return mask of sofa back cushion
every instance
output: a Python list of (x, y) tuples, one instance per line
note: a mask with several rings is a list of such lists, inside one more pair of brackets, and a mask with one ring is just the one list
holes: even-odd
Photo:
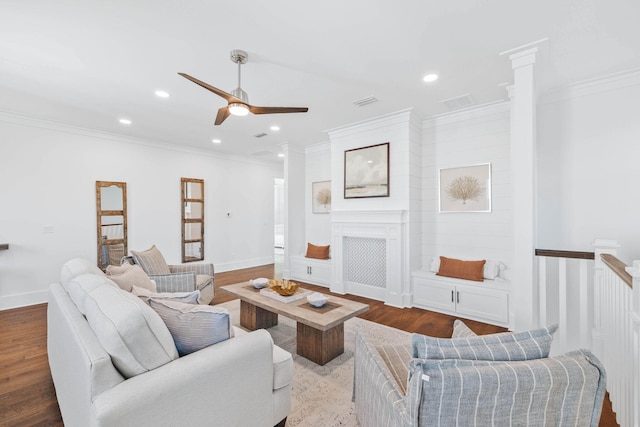
[(485, 426), (522, 425), (558, 425), (597, 426), (604, 396), (604, 369), (598, 360), (587, 351), (578, 351), (554, 358), (547, 358), (525, 361), (424, 360), (414, 359), (410, 365), (410, 378), (406, 400), (412, 425), (418, 426), (433, 425)]
[(147, 250), (138, 252), (139, 251), (131, 251), (133, 257), (136, 263), (140, 265), (145, 272), (150, 275), (162, 275), (172, 273), (161, 252), (154, 245)]
[(81, 258), (75, 258), (66, 262), (61, 269), (61, 277), (60, 281), (63, 286), (68, 292), (67, 286), (70, 281), (76, 277), (85, 274), (90, 274), (105, 275), (96, 264), (88, 260)]
[(416, 334), (412, 334), (412, 354), (414, 358), (433, 359), (460, 359), (483, 360), (524, 360), (548, 357), (554, 332), (557, 328), (557, 324), (549, 327), (530, 331), (513, 333), (509, 332), (471, 337), (445, 339)]
[(207, 305), (195, 305), (169, 300), (151, 298), (148, 304), (158, 313), (170, 331), (180, 356), (188, 354), (233, 337), (234, 332), (229, 314), (226, 309)]
[(115, 367), (126, 379), (156, 368), (178, 358), (178, 354), (170, 333), (161, 318), (146, 304), (136, 296), (124, 291), (103, 276), (89, 275), (78, 276), (69, 283), (71, 289), (70, 296), (74, 303), (85, 316), (89, 325), (105, 350), (110, 356)]

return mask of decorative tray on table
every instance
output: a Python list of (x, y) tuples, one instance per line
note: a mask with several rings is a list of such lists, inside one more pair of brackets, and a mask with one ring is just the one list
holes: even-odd
[(300, 289), (297, 283), (285, 279), (283, 280), (275, 280), (271, 279), (269, 282), (269, 286), (262, 289), (260, 289), (260, 294), (285, 303), (288, 303), (302, 299), (311, 293), (311, 291)]

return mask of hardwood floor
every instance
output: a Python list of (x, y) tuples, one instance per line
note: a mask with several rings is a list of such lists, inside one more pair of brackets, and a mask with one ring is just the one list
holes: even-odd
[[(22, 308), (0, 311), (0, 426), (63, 426), (49, 369), (47, 356), (46, 321), (46, 303)], [(369, 304), (371, 309), (358, 317), (411, 332), (423, 333), (439, 337), (451, 337), (454, 317), (415, 308), (402, 309), (386, 306), (381, 302), (350, 295), (338, 295), (346, 298)], [(216, 287), (248, 280), (257, 277), (273, 277), (274, 265), (264, 266), (216, 274)], [(465, 320), (466, 324), (478, 334), (501, 332), (503, 328), (472, 321)], [(607, 396), (600, 423), (600, 427), (617, 426), (608, 397)], [(217, 304), (235, 299), (233, 297), (218, 290), (212, 304)], [(326, 288), (304, 284), (307, 288), (330, 294)]]

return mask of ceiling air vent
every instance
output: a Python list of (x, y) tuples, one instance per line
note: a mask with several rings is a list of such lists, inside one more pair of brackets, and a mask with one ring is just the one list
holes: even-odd
[(465, 94), (463, 95), (454, 97), (446, 99), (439, 101), (445, 105), (449, 110), (456, 110), (470, 106), (474, 104), (473, 99), (470, 94)]
[(378, 101), (374, 96), (370, 96), (354, 101), (353, 104), (357, 106), (362, 107), (369, 104), (374, 103)]
[(267, 134), (267, 133), (262, 132), (260, 133), (256, 134), (253, 136), (257, 138), (261, 138), (268, 135)]

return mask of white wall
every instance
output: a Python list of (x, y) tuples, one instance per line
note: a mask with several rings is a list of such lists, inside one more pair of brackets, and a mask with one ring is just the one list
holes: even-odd
[[(506, 102), (436, 117), (424, 121), (422, 136), (422, 170), (423, 252), (422, 268), (429, 268), (433, 256), (447, 256), (456, 258), (500, 260), (508, 266), (512, 263), (511, 252), (512, 245), (510, 167), (510, 104)], [(438, 197), (439, 169), (472, 165), (491, 162), (491, 181), (492, 211), (487, 213), (439, 213)]]
[[(305, 249), (307, 242), (317, 245), (330, 245), (331, 241), (331, 213), (312, 213), (312, 183), (320, 181), (328, 181), (332, 179), (331, 166), (331, 147), (329, 142), (310, 146), (305, 149), (305, 228), (306, 232)], [(332, 198), (336, 195), (332, 194)]]
[(591, 244), (595, 238), (617, 239), (621, 246), (618, 257), (627, 263), (640, 258), (640, 231), (639, 222), (640, 200), (637, 189), (640, 178), (640, 70), (576, 84), (562, 91), (547, 96), (539, 106), (537, 119), (538, 167), (538, 246), (549, 249), (593, 251)]
[[(282, 166), (145, 141), (2, 114), (0, 120), (0, 242), (10, 243), (10, 250), (0, 252), (0, 309), (44, 302), (48, 284), (59, 279), (60, 268), (69, 258), (82, 257), (96, 261), (96, 235), (95, 180), (127, 182), (129, 250), (143, 250), (155, 243), (170, 263), (180, 263), (180, 177), (201, 178), (205, 180), (205, 261), (213, 262), (217, 272), (273, 262), (273, 187), (274, 177), (282, 177)], [(53, 233), (43, 233), (45, 227), (53, 227)]]

